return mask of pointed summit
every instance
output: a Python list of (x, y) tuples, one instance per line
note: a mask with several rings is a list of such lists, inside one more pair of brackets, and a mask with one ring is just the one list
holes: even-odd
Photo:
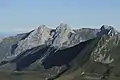
[(63, 20), (58, 26), (59, 27), (68, 27), (68, 25), (64, 23), (63, 24)]
[(58, 27), (56, 29), (54, 37), (53, 46), (57, 47), (55, 46), (60, 47), (62, 47), (64, 45), (62, 44), (68, 41), (69, 41), (68, 36), (71, 31), (72, 33), (72, 29), (66, 24), (65, 25), (62, 21), (62, 23), (60, 23)]
[(67, 24), (63, 23), (63, 20), (58, 26), (56, 29), (57, 32), (67, 31), (71, 31), (71, 29)]
[(37, 28), (39, 30), (49, 29), (46, 25), (42, 25)]
[(42, 25), (40, 26), (31, 33), (30, 34), (28, 37), (23, 40), (19, 41), (18, 46), (15, 51), (16, 54), (18, 54), (22, 52), (23, 51), (28, 50), (26, 49), (31, 49), (32, 48), (40, 45), (45, 44), (46, 41), (51, 37), (50, 33), (51, 29), (50, 29), (44, 25)]
[(100, 32), (98, 32), (98, 36), (106, 35), (113, 36), (118, 34), (118, 30), (117, 32), (116, 29), (114, 27), (106, 25), (104, 25), (100, 28)]

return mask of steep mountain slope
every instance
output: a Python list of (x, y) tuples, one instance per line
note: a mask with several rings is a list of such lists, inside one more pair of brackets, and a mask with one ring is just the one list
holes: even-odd
[[(107, 28), (107, 32), (105, 32), (105, 34), (100, 37), (97, 38), (92, 41), (94, 42), (88, 45), (88, 46), (84, 48), (83, 53), (86, 54), (84, 57), (82, 60), (82, 62), (80, 61), (81, 57), (81, 54), (80, 56), (78, 55), (73, 61), (72, 68), (74, 64), (75, 65), (76, 62), (78, 62), (77, 64), (77, 68), (72, 71), (71, 73), (63, 75), (58, 78), (58, 80), (83, 80), (83, 78), (81, 79), (80, 75), (83, 75), (84, 73), (84, 79), (89, 79), (88, 78), (91, 80), (95, 79), (96, 80), (100, 80), (100, 77), (103, 76), (102, 78), (105, 78), (102, 80), (119, 80), (120, 74), (119, 76), (120, 72), (120, 68), (119, 70), (120, 65), (119, 63), (120, 57), (119, 53), (120, 47), (120, 43), (119, 32), (118, 34), (115, 30), (111, 32), (110, 29)], [(78, 64), (80, 64), (83, 62), (83, 65), (79, 67), (78, 68)], [(85, 58), (86, 60), (86, 62), (84, 62)], [(99, 76), (97, 79), (96, 76)], [(103, 31), (101, 28), (101, 32)], [(105, 77), (106, 75), (107, 77), (107, 78)], [(104, 27), (103, 25), (102, 27)], [(96, 43), (97, 41), (97, 45)], [(89, 53), (87, 54), (85, 53)]]
[(15, 47), (17, 47), (17, 43), (21, 40), (22, 40), (28, 36), (32, 31), (28, 33), (19, 34), (15, 36), (8, 37), (4, 38), (0, 41), (0, 61), (4, 59), (8, 56), (12, 54)]
[[(4, 55), (3, 61), (1, 56), (1, 60), (0, 69), (15, 71), (13, 70), (22, 71), (38, 71), (41, 73), (39, 74), (44, 74), (45, 78), (52, 80), (56, 79), (67, 80), (79, 80), (80, 78), (81, 77), (86, 78), (86, 75), (89, 77), (99, 75), (99, 77), (102, 76), (104, 77), (104, 74), (111, 78), (112, 77), (120, 77), (119, 73), (120, 71), (119, 67), (120, 67), (119, 61), (120, 59), (119, 51), (120, 45), (120, 34), (114, 28), (110, 26), (104, 25), (99, 29), (92, 29), (86, 28), (74, 30), (70, 29), (70, 27), (66, 24), (61, 23), (56, 29), (52, 29), (48, 28), (44, 25), (35, 30), (31, 31), (30, 33), (22, 34), (11, 39), (12, 38), (6, 38), (10, 40), (7, 41), (14, 40), (13, 42), (6, 42), (4, 39), (1, 43), (1, 44), (5, 44), (6, 43), (11, 45), (5, 45), (5, 49), (10, 47), (10, 50), (6, 50), (11, 55)], [(109, 68), (110, 70), (112, 66), (112, 73), (110, 76)], [(72, 76), (69, 79), (68, 76)], [(81, 76), (84, 74), (85, 76)], [(7, 54), (6, 52), (3, 53)], [(108, 71), (108, 73), (105, 72)]]
[[(89, 29), (87, 28), (75, 30), (70, 29), (70, 27), (66, 24), (61, 23), (56, 29), (52, 29), (48, 28), (44, 25), (43, 25), (32, 31), (28, 33), (18, 35), (15, 37), (6, 38), (6, 39), (5, 41), (4, 39), (2, 43), (1, 41), (1, 46), (7, 47), (9, 49), (3, 49), (1, 48), (0, 52), (4, 54), (9, 54), (9, 56), (5, 58), (14, 58), (22, 52), (35, 47), (43, 45), (50, 45), (58, 49), (62, 48), (66, 48), (71, 47), (75, 45), (80, 43), (81, 42), (88, 41), (86, 40), (92, 39), (97, 36), (97, 32), (100, 30), (94, 29)], [(11, 45), (7, 46), (6, 46), (6, 43)], [(22, 38), (23, 36), (23, 39), (16, 39), (18, 38)], [(6, 41), (7, 40), (8, 40), (8, 42)], [(12, 41), (14, 42), (9, 42)], [(84, 32), (84, 36), (83, 34)]]

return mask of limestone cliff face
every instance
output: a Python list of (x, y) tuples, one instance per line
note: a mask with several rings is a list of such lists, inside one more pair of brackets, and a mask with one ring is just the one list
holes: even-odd
[(52, 29), (48, 28), (44, 25), (40, 26), (29, 34), (29, 36), (24, 39), (19, 41), (16, 48), (14, 49), (13, 54), (15, 54), (15, 56), (16, 56), (22, 52), (28, 49), (29, 49), (42, 45), (50, 45), (55, 47), (56, 48), (66, 48), (71, 47), (75, 45), (80, 43), (81, 42), (86, 41), (95, 37), (96, 37), (96, 35), (98, 31), (94, 29), (84, 29), (74, 30), (72, 29), (66, 24), (61, 23), (56, 29)]
[[(81, 28), (83, 29), (72, 29), (66, 24), (61, 23), (56, 29), (51, 29), (47, 27), (44, 25), (40, 26), (36, 29), (28, 33), (20, 34), (17, 35), (12, 37), (4, 38), (0, 43), (0, 61), (1, 61), (0, 65), (0, 69), (17, 70), (39, 70), (43, 72), (49, 74), (47, 73), (53, 74), (55, 75), (66, 71), (71, 72), (75, 70), (83, 68), (84, 71), (85, 69), (85, 72), (94, 72), (94, 71), (98, 73), (102, 72), (105, 68), (103, 68), (103, 64), (104, 65), (114, 64), (118, 66), (119, 68), (119, 64), (118, 62), (120, 58), (120, 56), (117, 51), (119, 51), (120, 45), (120, 33), (116, 31), (113, 27), (105, 25), (104, 25), (99, 29)], [(101, 68), (102, 67), (102, 71), (97, 68)]]
[(23, 40), (19, 41), (17, 45), (19, 46), (15, 49), (14, 53), (17, 54), (21, 53), (21, 52), (26, 50), (29, 49), (30, 49), (34, 47), (38, 47), (37, 46), (45, 44), (46, 40), (47, 42), (50, 37), (51, 39), (50, 31), (52, 30), (50, 29), (43, 25), (44, 26), (41, 26), (36, 29), (32, 32), (31, 33), (28, 37)]
[(65, 46), (64, 42), (65, 43), (67, 44), (65, 45), (69, 44), (69, 41), (68, 36), (71, 31), (72, 33), (72, 31), (68, 25), (66, 24), (60, 24), (56, 29), (55, 33), (53, 37), (53, 46), (58, 47), (59, 47)]
[(15, 45), (21, 40), (25, 38), (30, 34), (28, 33), (22, 33), (24, 34), (19, 34), (15, 36), (8, 37), (4, 38), (0, 41), (0, 61), (4, 59), (8, 56), (11, 55), (12, 52), (14, 47), (18, 47)]
[(118, 46), (120, 38), (119, 40), (119, 34), (113, 27), (105, 25), (104, 24), (101, 28), (101, 30), (98, 34), (98, 36), (102, 36), (100, 40), (99, 41), (97, 46), (93, 52), (91, 57), (93, 58), (95, 62), (99, 62), (103, 64), (112, 64), (110, 63), (114, 62), (113, 54), (108, 53), (110, 52), (115, 48)]

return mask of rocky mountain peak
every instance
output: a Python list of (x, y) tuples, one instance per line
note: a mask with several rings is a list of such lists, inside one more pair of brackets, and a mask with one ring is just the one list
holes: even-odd
[(46, 25), (41, 25), (36, 29), (40, 30), (44, 30), (49, 29)]
[[(69, 41), (68, 36), (71, 31), (72, 33), (72, 29), (66, 24), (62, 23), (56, 28), (55, 35), (54, 34), (53, 39), (54, 37), (53, 46), (58, 47), (59, 45), (59, 47), (63, 46), (63, 42), (64, 43)], [(60, 46), (60, 45), (61, 45), (62, 46)]]
[[(70, 28), (67, 24), (63, 23), (60, 23), (57, 27), (56, 29), (52, 29), (47, 27), (46, 25), (42, 25), (40, 26), (36, 29), (32, 31), (24, 37), (24, 35), (21, 40), (20, 38), (16, 44), (15, 42), (15, 47), (12, 48), (14, 48), (12, 52), (12, 54), (20, 54), (20, 53), (29, 49), (31, 49), (38, 46), (45, 45), (50, 45), (54, 47), (55, 48), (61, 49), (62, 48), (68, 48), (76, 45), (82, 42), (84, 42), (90, 39), (92, 39), (98, 36), (95, 35), (102, 36), (106, 34), (107, 35), (115, 35), (117, 31), (112, 27), (111, 26), (103, 25), (100, 29), (100, 31), (98, 30), (86, 28), (81, 29), (77, 30), (74, 29), (74, 30)], [(19, 35), (16, 36), (19, 38)]]
[[(28, 33), (23, 34), (19, 34), (13, 37), (6, 38), (1, 41), (3, 42), (0, 42), (0, 69), (7, 70), (16, 71), (14, 70), (23, 71), (25, 70), (30, 71), (39, 71), (40, 76), (43, 72), (43, 76), (45, 79), (52, 80), (60, 79), (65, 80), (73, 80), (73, 78), (71, 79), (66, 79), (66, 77), (62, 76), (65, 72), (65, 75), (70, 75), (66, 73), (74, 74), (75, 78), (75, 80), (80, 80), (81, 78), (80, 79), (76, 79), (76, 75), (81, 77), (80, 74), (84, 75), (83, 77), (85, 77), (87, 72), (87, 76), (93, 76), (93, 74), (98, 74), (101, 76), (102, 72), (103, 73), (107, 70), (108, 66), (113, 64), (116, 66), (115, 69), (113, 72), (114, 74), (112, 75), (116, 75), (115, 71), (118, 75), (120, 71), (119, 67), (120, 67), (119, 61), (120, 59), (120, 53), (119, 55), (120, 49), (120, 39), (119, 37), (120, 35), (112, 26), (104, 25), (99, 29), (81, 28), (83, 29), (72, 29), (66, 24), (62, 23), (55, 29), (51, 29), (47, 27), (44, 25), (39, 26), (38, 28)], [(46, 75), (50, 74), (49, 75), (49, 76)], [(11, 55), (6, 55), (9, 54)], [(80, 73), (78, 74), (75, 73)]]
[(57, 26), (56, 31), (62, 32), (63, 31), (67, 30), (71, 30), (71, 29), (67, 24), (61, 23), (60, 23), (58, 27)]
[(113, 57), (109, 52), (115, 48), (118, 47), (119, 43), (119, 39), (120, 41), (119, 36), (119, 32), (116, 31), (112, 26), (104, 25), (100, 28), (100, 32), (98, 32), (98, 36), (100, 36), (99, 42), (98, 43), (98, 47), (97, 45), (95, 51), (93, 51), (93, 55), (95, 55), (92, 57), (96, 58), (94, 60), (95, 62), (99, 62), (103, 64), (110, 64), (114, 62), (114, 58)]
[(101, 27), (101, 31), (105, 31), (109, 34), (107, 35), (113, 36), (119, 33), (115, 30), (115, 28), (114, 27), (106, 25), (104, 25)]
[(104, 25), (100, 28), (100, 32), (98, 32), (98, 36), (109, 35), (109, 36), (113, 36), (118, 34), (118, 30), (117, 32), (114, 27), (106, 25)]
[(99, 29), (103, 30), (107, 30), (105, 29), (109, 30), (113, 28), (112, 26), (106, 25), (101, 25), (103, 26)]
[(40, 26), (32, 32), (30, 33), (28, 37), (23, 40), (19, 41), (18, 46), (15, 51), (15, 53), (19, 53), (28, 49), (30, 49), (37, 46), (44, 44), (45, 44), (46, 41), (51, 37), (50, 34), (51, 29), (50, 29), (44, 25)]

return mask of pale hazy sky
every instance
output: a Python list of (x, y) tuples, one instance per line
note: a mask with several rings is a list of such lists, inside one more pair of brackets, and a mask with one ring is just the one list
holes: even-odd
[(45, 24), (51, 27), (55, 27), (54, 28), (62, 21), (63, 21), (71, 26), (71, 27), (76, 28), (88, 27), (93, 28), (100, 28), (102, 24), (112, 25), (118, 29), (120, 32), (120, 0), (0, 0), (0, 33), (14, 33), (19, 32), (17, 33), (28, 31), (35, 28), (39, 25)]

